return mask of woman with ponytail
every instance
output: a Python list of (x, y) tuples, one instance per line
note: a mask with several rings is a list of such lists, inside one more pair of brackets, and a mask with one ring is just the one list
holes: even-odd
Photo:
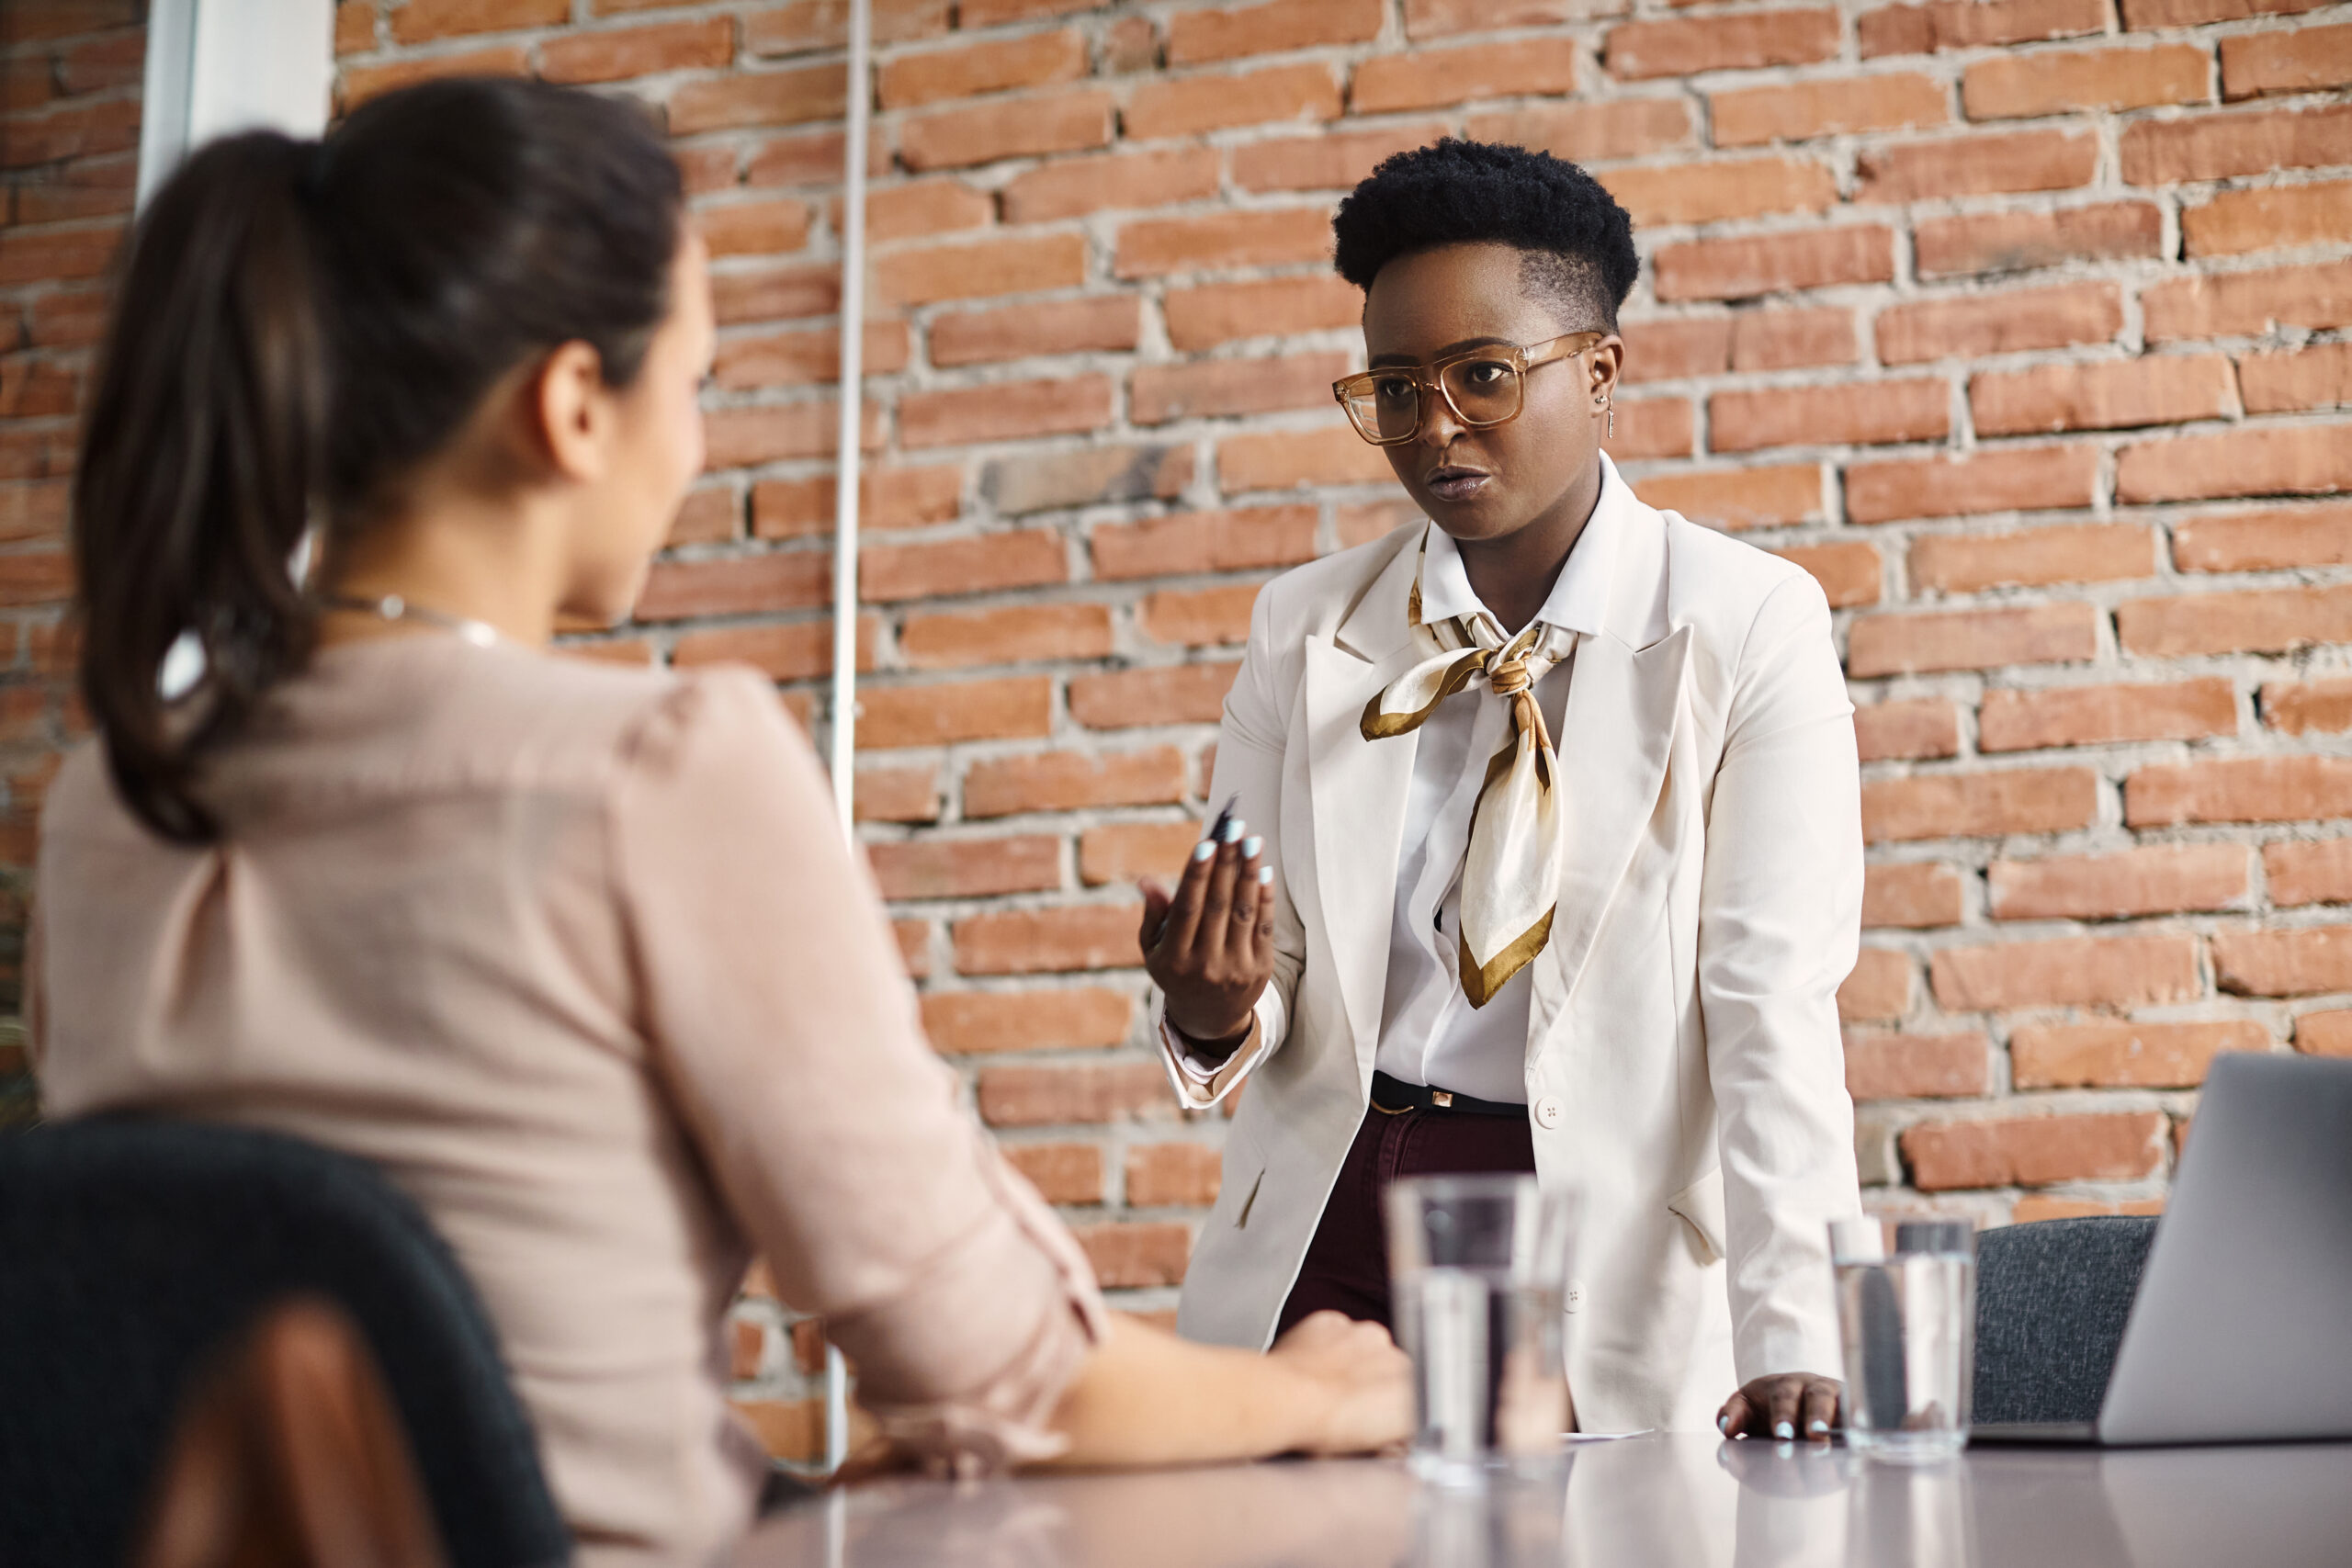
[(28, 1006), (47, 1107), (61, 1117), (126, 1110), (262, 1125), (372, 1157), (427, 1208), (482, 1291), (584, 1561), (703, 1559), (722, 1549), (755, 1507), (763, 1461), (725, 1405), (721, 1317), (755, 1251), (791, 1305), (818, 1313), (859, 1369), (861, 1399), (901, 1449), (960, 1470), (1017, 1462), (1145, 1463), (1375, 1447), (1401, 1437), (1408, 1416), (1400, 1359), (1384, 1333), (1325, 1315), (1261, 1356), (1186, 1344), (1104, 1309), (1083, 1256), (1055, 1215), (999, 1157), (925, 1044), (890, 931), (864, 865), (841, 844), (821, 773), (764, 681), (748, 670), (630, 671), (548, 652), (558, 620), (622, 618), (703, 457), (696, 399), (714, 338), (702, 249), (685, 225), (676, 167), (634, 110), (618, 101), (535, 84), (453, 80), (373, 100), (321, 144), (253, 132), (202, 150), (162, 189), (135, 231), (90, 413), (74, 505), (87, 701), (99, 738), (60, 772), (44, 818)]

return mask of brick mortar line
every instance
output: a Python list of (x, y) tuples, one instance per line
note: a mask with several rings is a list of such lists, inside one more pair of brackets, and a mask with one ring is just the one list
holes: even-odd
[[(1907, 69), (1899, 62), (1911, 62), (1922, 74), (1940, 71), (1955, 82), (1970, 62), (1957, 57), (1957, 51), (1944, 51), (1923, 56), (1883, 56), (1885, 71), (1899, 72)], [(1272, 63), (1295, 63), (1306, 58), (1340, 64), (1354, 63), (1379, 55), (1377, 51), (1360, 45), (1329, 46), (1272, 57)], [(1696, 74), (1710, 78), (1729, 74), (1740, 78), (1733, 86), (1751, 85), (1747, 78), (1758, 78), (1757, 85), (1770, 85), (1779, 78), (1795, 82), (1816, 76), (1822, 66), (1832, 62), (1825, 62), (1804, 66), (1771, 67), (1758, 72), (1703, 73)], [(1104, 77), (1088, 75), (1069, 82), (1041, 85), (1048, 91), (1074, 89), (1081, 84), (1113, 86), (1140, 82), (1167, 80), (1167, 72)], [(1250, 56), (1235, 60), (1204, 64), (1199, 69), (1201, 77), (1230, 76), (1238, 71), (1245, 73), (1268, 62), (1268, 57)], [(953, 44), (926, 48), (922, 43), (891, 46), (879, 53), (877, 67), (901, 58), (912, 58), (942, 49), (953, 50)], [(1568, 101), (1603, 103), (1614, 100), (1617, 95), (1607, 89), (1623, 85), (1600, 72), (1593, 85), (1603, 89), (1600, 93), (1581, 92), (1568, 95)], [(1014, 100), (1026, 87), (1013, 87), (1001, 92), (946, 99), (940, 102), (957, 105)], [(805, 68), (828, 62), (828, 57), (820, 53), (791, 56), (796, 65), (783, 69)], [(877, 119), (910, 114), (919, 114), (939, 107), (938, 104), (903, 107), (881, 112)], [(399, 47), (381, 51), (398, 57), (413, 57), (436, 46), (418, 45)], [(1507, 100), (1498, 98), (1452, 106), (1437, 106), (1442, 109), (1450, 108), (1456, 114), (1475, 113), (1475, 103), (1499, 103)], [(524, 31), (520, 36), (532, 43), (561, 34), (542, 29)], [(2039, 45), (2012, 45), (1993, 50), (1987, 56), (2033, 51)], [(2071, 43), (2079, 46), (2083, 39), (2047, 40), (2049, 49), (2061, 51)], [(1017, 35), (999, 28), (989, 29), (986, 42)], [(507, 34), (468, 35), (469, 40), (477, 45), (482, 40), (508, 38)], [(1716, 89), (1719, 85), (1711, 82), (1693, 87), (1680, 87), (1682, 92), (1706, 92)], [(1985, 124), (2031, 124), (2034, 120), (2008, 118), (1973, 123)], [(1529, 36), (1555, 36), (1564, 29), (1553, 27)], [(747, 68), (741, 56), (730, 71), (740, 73)], [(1058, 31), (1060, 27), (1049, 23), (1036, 31)], [(356, 56), (344, 58), (354, 63), (373, 62)], [(2110, 49), (2129, 47), (2128, 41), (2120, 41), (2106, 46)], [(2106, 35), (2126, 40), (2141, 35)], [(1344, 123), (1350, 117), (1343, 111), (1338, 121), (1329, 123)], [(2222, 103), (2216, 89), (2213, 99), (2217, 106)], [(664, 79), (673, 74), (691, 76), (691, 73), (664, 73)], [(1690, 83), (1691, 77), (1677, 78), (1679, 83)], [(1865, 74), (1880, 73), (1877, 69), (1866, 70)], [(1481, 36), (1494, 41), (1494, 34)], [(1126, 140), (1123, 136), (1114, 138), (1114, 142)], [(1100, 18), (1105, 25), (1114, 18)], [(1007, 24), (1018, 28), (1027, 24)], [(1419, 111), (1393, 111), (1402, 114)], [(1566, 30), (1577, 31), (1573, 24)], [(1970, 123), (1963, 118), (1959, 122), (1963, 125)], [(436, 40), (439, 45), (449, 40)], [(1177, 80), (1189, 79), (1180, 75)]]
[[(1841, 629), (1860, 617), (1939, 616), (2087, 602), (2110, 616), (2121, 606), (2143, 603), (2188, 601), (2208, 595), (2352, 587), (2352, 565), (2310, 565), (2230, 573), (2180, 572), (2161, 565), (2144, 577), (1988, 585), (1981, 589), (1930, 592), (1834, 612)], [(1132, 615), (1157, 594), (1263, 585), (1285, 569), (1268, 567), (1131, 578), (1069, 577), (1067, 581), (864, 604), (888, 629), (896, 620), (916, 615), (970, 615), (1035, 605), (1083, 604)], [(1848, 677), (1866, 691), (1878, 681), (2021, 671), (2020, 688), (2103, 683), (2047, 673), (2083, 666), (2276, 677), (2278, 660), (2302, 659), (2305, 649), (2170, 655), (2135, 654), (2118, 649), (2113, 656), (1880, 676)], [(2062, 521), (2046, 527), (2009, 528), (1995, 514), (1991, 520), (1876, 526), (1904, 529), (1854, 541), (1851, 533), (1819, 525), (1776, 531), (1770, 543), (1787, 549), (1844, 542), (1868, 542), (1891, 547), (1920, 539), (2026, 539), (2045, 532), (2111, 525)], [(829, 607), (797, 612), (736, 612), (647, 623), (641, 631), (664, 645), (696, 631), (830, 622)], [(1079, 658), (1050, 656), (988, 664), (986, 668), (1075, 667), (1176, 649), (1240, 648), (1240, 643), (1174, 644), (1144, 636), (1139, 643)], [(1043, 524), (907, 541), (910, 544), (949, 544), (1013, 533), (1059, 531)], [(676, 558), (685, 564), (830, 551), (806, 548)], [(901, 666), (877, 660), (875, 673), (948, 674), (959, 667)], [(2305, 645), (2312, 653), (2340, 645), (2323, 642)], [(2120, 525), (2159, 524), (2126, 515)], [(1087, 541), (1064, 536), (1074, 548)]]
[[(1849, 363), (1761, 371), (1725, 371), (1635, 383), (1641, 396), (1682, 395), (1775, 386), (1826, 386), (1879, 379), (1941, 375), (1967, 378), (2051, 365), (2127, 363), (2141, 359), (2242, 355), (2344, 340), (2345, 330), (2282, 328), (2260, 336), (2173, 340), (2138, 350), (2121, 338), (1971, 356), (1947, 355), (1936, 360), (1890, 363), (1858, 358)], [(867, 392), (880, 401), (895, 392), (944, 390), (1154, 367), (1218, 363), (1274, 357), (1250, 348), (1261, 339), (1236, 339), (1204, 351), (1153, 358), (1137, 350), (1085, 350), (972, 366), (934, 367), (922, 355), (910, 358), (908, 369), (867, 378)], [(2096, 270), (2041, 269), (2040, 281), (2018, 287), (1997, 282), (1917, 297), (1874, 284), (1844, 286), (1757, 298), (1792, 303), (1749, 308), (1851, 309), (1874, 327), (1886, 310), (1914, 303), (1960, 301), (2098, 281), (2147, 286), (2200, 276), (2142, 263), (2113, 263)], [(964, 300), (919, 307), (908, 319), (910, 329), (928, 330), (941, 317), (984, 311), (1004, 305), (1131, 296), (1156, 304), (1159, 298), (1141, 289), (1085, 288), (986, 297), (988, 304)], [(715, 411), (831, 400), (831, 383), (809, 382), (730, 389), (716, 395), (706, 406)], [(1702, 301), (1680, 310), (1626, 316), (1630, 327), (1736, 317), (1736, 309), (1722, 301)], [(783, 330), (818, 332), (829, 318), (807, 318), (775, 323), (740, 323), (726, 328), (721, 343), (752, 342)], [(2341, 243), (2260, 253), (2271, 267), (2288, 267), (2342, 259)], [(1332, 328), (1272, 335), (1281, 341), (1337, 347), (1347, 340), (1348, 329)], [(1996, 437), (2004, 442), (2047, 442), (2107, 433), (2083, 430), (2056, 430)], [(1272, 410), (1251, 414), (1200, 417), (1250, 422), (1293, 410)], [(1264, 280), (1323, 275), (1317, 268), (1272, 274)], [(1175, 429), (1173, 423), (1120, 427), (1123, 432)], [(1216, 284), (1257, 281), (1252, 276), (1216, 276)], [(2135, 314), (2141, 301), (2137, 292), (2126, 297)]]

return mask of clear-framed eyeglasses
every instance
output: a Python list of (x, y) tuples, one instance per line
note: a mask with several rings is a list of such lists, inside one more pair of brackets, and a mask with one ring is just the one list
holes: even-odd
[(1536, 366), (1579, 355), (1606, 338), (1604, 332), (1582, 332), (1524, 346), (1499, 344), (1482, 345), (1437, 359), (1426, 367), (1386, 367), (1343, 378), (1333, 383), (1334, 393), (1363, 439), (1376, 446), (1402, 445), (1414, 439), (1423, 427), (1431, 394), (1441, 397), (1458, 423), (1468, 428), (1491, 427), (1516, 418), (1523, 409), (1525, 378)]

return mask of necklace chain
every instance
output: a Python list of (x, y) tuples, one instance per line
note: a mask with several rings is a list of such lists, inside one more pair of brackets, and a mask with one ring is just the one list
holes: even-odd
[(326, 607), (374, 615), (384, 621), (412, 621), (449, 629), (469, 644), (488, 649), (506, 639), (495, 627), (481, 620), (452, 615), (408, 602), (399, 594), (387, 594), (378, 598), (327, 594), (321, 601)]

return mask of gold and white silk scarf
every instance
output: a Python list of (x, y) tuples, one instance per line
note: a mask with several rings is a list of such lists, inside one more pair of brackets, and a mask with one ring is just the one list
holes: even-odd
[(1426, 655), (1372, 698), (1362, 716), (1361, 732), (1369, 742), (1418, 729), (1444, 700), (1480, 678), (1510, 706), (1511, 737), (1488, 761), (1472, 817), (1460, 896), (1459, 974), (1471, 1005), (1481, 1008), (1544, 946), (1552, 927), (1565, 831), (1556, 753), (1533, 693), (1535, 682), (1574, 649), (1575, 633), (1537, 620), (1510, 637), (1487, 611), (1423, 624), (1420, 572), (1418, 568), (1407, 607), (1414, 643)]

